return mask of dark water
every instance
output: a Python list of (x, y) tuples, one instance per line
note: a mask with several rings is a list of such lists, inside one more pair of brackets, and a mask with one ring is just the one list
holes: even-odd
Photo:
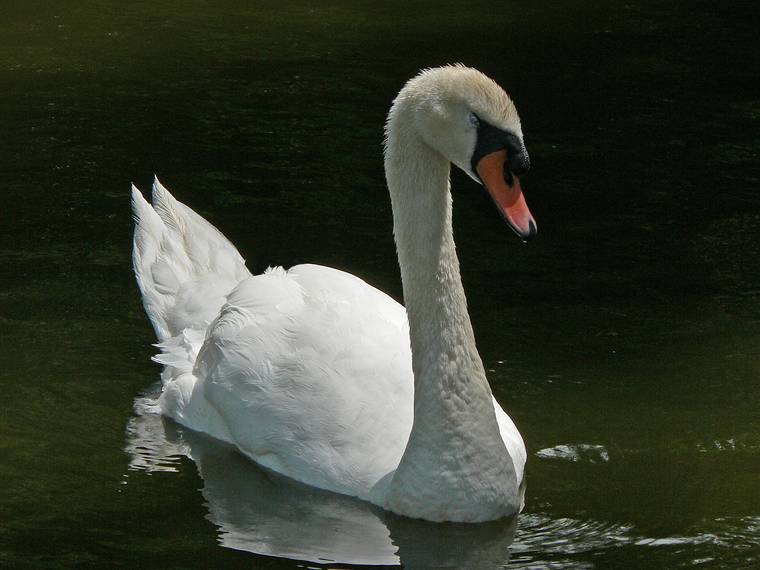
[[(46, 568), (78, 566), (291, 568), (342, 551), (357, 561), (364, 547), (388, 563), (404, 562), (407, 567), (640, 568), (749, 568), (760, 565), (760, 107), (758, 10), (753, 2), (487, 2), (349, 3), (195, 1), (58, 1), (0, 2), (0, 500), (0, 566)], [(534, 169), (522, 181), (542, 233), (526, 247), (508, 232), (483, 193), (463, 175), (454, 176), (455, 228), (473, 324), (495, 394), (519, 425), (529, 449), (526, 509), (520, 519), (472, 528), (411, 522), (274, 478), (220, 447), (134, 411), (135, 399), (154, 385), (159, 371), (149, 360), (153, 339), (130, 271), (129, 181), (147, 188), (153, 173), (236, 242), (252, 270), (309, 261), (350, 270), (400, 299), (400, 287), (380, 155), (382, 122), (395, 91), (419, 68), (457, 61), (478, 67), (501, 83), (517, 101)]]

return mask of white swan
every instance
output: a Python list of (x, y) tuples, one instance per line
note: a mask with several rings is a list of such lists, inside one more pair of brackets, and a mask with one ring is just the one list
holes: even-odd
[(185, 426), (231, 443), (257, 463), (302, 482), (366, 500), (398, 514), (435, 521), (478, 522), (518, 513), (526, 452), (519, 431), (493, 398), (474, 340), (453, 239), (449, 180), (450, 162), (482, 181), (511, 227), (524, 238), (534, 235), (537, 227), (524, 201), (517, 175), (529, 167), (519, 117), (511, 100), (497, 84), (476, 70), (457, 65), (427, 70), (409, 81), (396, 98), (387, 118), (385, 164), (406, 308), (353, 275), (318, 265), (298, 265), (286, 271), (279, 267), (252, 277), (236, 249), (212, 225), (174, 198), (155, 180), (152, 207), (133, 186), (135, 226), (133, 262), (143, 302), (160, 342), (163, 388), (159, 403), (161, 412)]

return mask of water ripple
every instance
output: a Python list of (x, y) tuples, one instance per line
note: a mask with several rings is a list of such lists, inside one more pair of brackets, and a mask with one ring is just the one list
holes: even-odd
[(536, 452), (536, 456), (543, 459), (556, 459), (577, 462), (586, 461), (592, 463), (601, 463), (610, 461), (609, 454), (606, 448), (602, 445), (586, 444), (562, 444), (549, 448), (542, 449)]
[[(266, 555), (321, 562), (332, 560), (354, 563), (404, 564), (410, 567), (429, 567), (431, 561), (444, 562), (451, 567), (580, 569), (615, 566), (622, 560), (678, 559), (677, 565), (735, 568), (754, 567), (760, 562), (760, 516), (728, 517), (703, 521), (690, 533), (667, 536), (648, 536), (632, 524), (570, 517), (554, 517), (547, 513), (521, 513), (514, 530), (501, 525), (436, 525), (389, 515), (361, 501), (301, 486), (259, 469), (225, 445), (191, 433), (158, 415), (155, 390), (134, 400), (135, 415), (128, 421), (126, 450), (130, 458), (129, 469), (147, 472), (179, 472), (183, 457), (193, 458), (204, 481), (203, 493), (213, 522), (218, 526), (221, 545)], [(569, 444), (543, 449), (536, 455), (553, 460), (599, 462), (609, 460), (606, 448), (600, 445)], [(728, 440), (710, 447), (723, 450), (739, 447)], [(326, 519), (335, 531), (326, 540), (323, 531)]]
[(592, 568), (596, 565), (586, 560), (572, 558), (590, 552), (596, 557), (605, 551), (623, 548), (639, 550), (637, 555), (629, 550), (626, 556), (647, 559), (652, 555), (644, 553), (650, 549), (688, 551), (690, 555), (688, 565), (703, 565), (709, 563), (713, 566), (730, 568), (743, 567), (752, 567), (760, 561), (758, 550), (760, 546), (760, 516), (722, 518), (709, 521), (706, 525), (713, 527), (712, 532), (699, 532), (692, 535), (678, 535), (662, 537), (648, 537), (636, 533), (633, 525), (569, 518), (552, 518), (543, 514), (524, 514), (520, 517), (514, 541), (510, 548), (510, 568)]
[[(129, 419), (126, 429), (127, 438), (124, 450), (129, 456), (129, 470), (145, 471), (149, 473), (158, 472), (178, 472), (182, 457), (187, 455), (186, 446), (180, 441), (170, 441), (166, 436), (166, 427), (165, 422), (159, 415), (159, 409), (157, 404), (156, 393), (151, 392), (135, 399), (134, 406), (135, 415)], [(155, 421), (143, 421), (143, 418), (155, 418)]]

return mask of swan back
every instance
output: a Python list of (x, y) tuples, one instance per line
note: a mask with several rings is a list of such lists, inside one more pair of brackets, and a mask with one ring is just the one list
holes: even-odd
[(403, 308), (389, 297), (350, 274), (321, 266), (301, 265), (286, 271), (278, 267), (241, 282), (230, 294), (217, 320), (212, 324), (196, 364), (195, 375), (203, 381), (205, 398), (221, 415), (239, 449), (260, 464), (314, 486), (365, 498), (377, 481), (397, 466), (411, 428), (413, 392), (408, 344), (408, 327)]

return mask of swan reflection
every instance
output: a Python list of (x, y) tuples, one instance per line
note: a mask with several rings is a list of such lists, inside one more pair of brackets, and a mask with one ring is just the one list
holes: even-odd
[[(263, 555), (320, 563), (395, 565), (402, 564), (407, 568), (463, 568), (474, 569), (556, 567), (571, 568), (587, 566), (572, 558), (578, 554), (618, 549), (665, 549), (687, 545), (694, 550), (694, 557), (707, 556), (715, 545), (735, 543), (739, 540), (753, 548), (758, 545), (760, 517), (725, 518), (719, 532), (664, 536), (649, 536), (636, 531), (635, 525), (601, 520), (567, 517), (553, 517), (537, 513), (521, 514), (518, 530), (516, 519), (476, 524), (431, 523), (393, 515), (363, 501), (309, 487), (262, 469), (242, 456), (232, 447), (186, 429), (159, 416), (152, 397), (142, 397), (135, 401), (136, 414), (128, 423), (126, 451), (130, 454), (130, 469), (151, 472), (180, 470), (184, 456), (194, 461), (204, 482), (202, 491), (211, 521), (218, 527), (218, 538), (221, 546)], [(557, 446), (553, 449), (594, 447), (579, 444)], [(576, 459), (593, 463), (592, 459), (583, 454)]]
[(398, 565), (409, 567), (496, 568), (506, 565), (516, 525), (516, 518), (481, 524), (432, 523), (396, 516), (363, 501), (310, 487), (263, 469), (246, 459), (230, 446), (183, 428), (157, 414), (151, 398), (138, 398), (135, 405), (136, 414), (128, 421), (126, 450), (130, 456), (130, 468), (149, 472), (178, 470), (182, 456), (192, 458), (204, 483), (202, 490), (211, 521), (217, 526), (221, 546), (263, 555), (322, 563)]

